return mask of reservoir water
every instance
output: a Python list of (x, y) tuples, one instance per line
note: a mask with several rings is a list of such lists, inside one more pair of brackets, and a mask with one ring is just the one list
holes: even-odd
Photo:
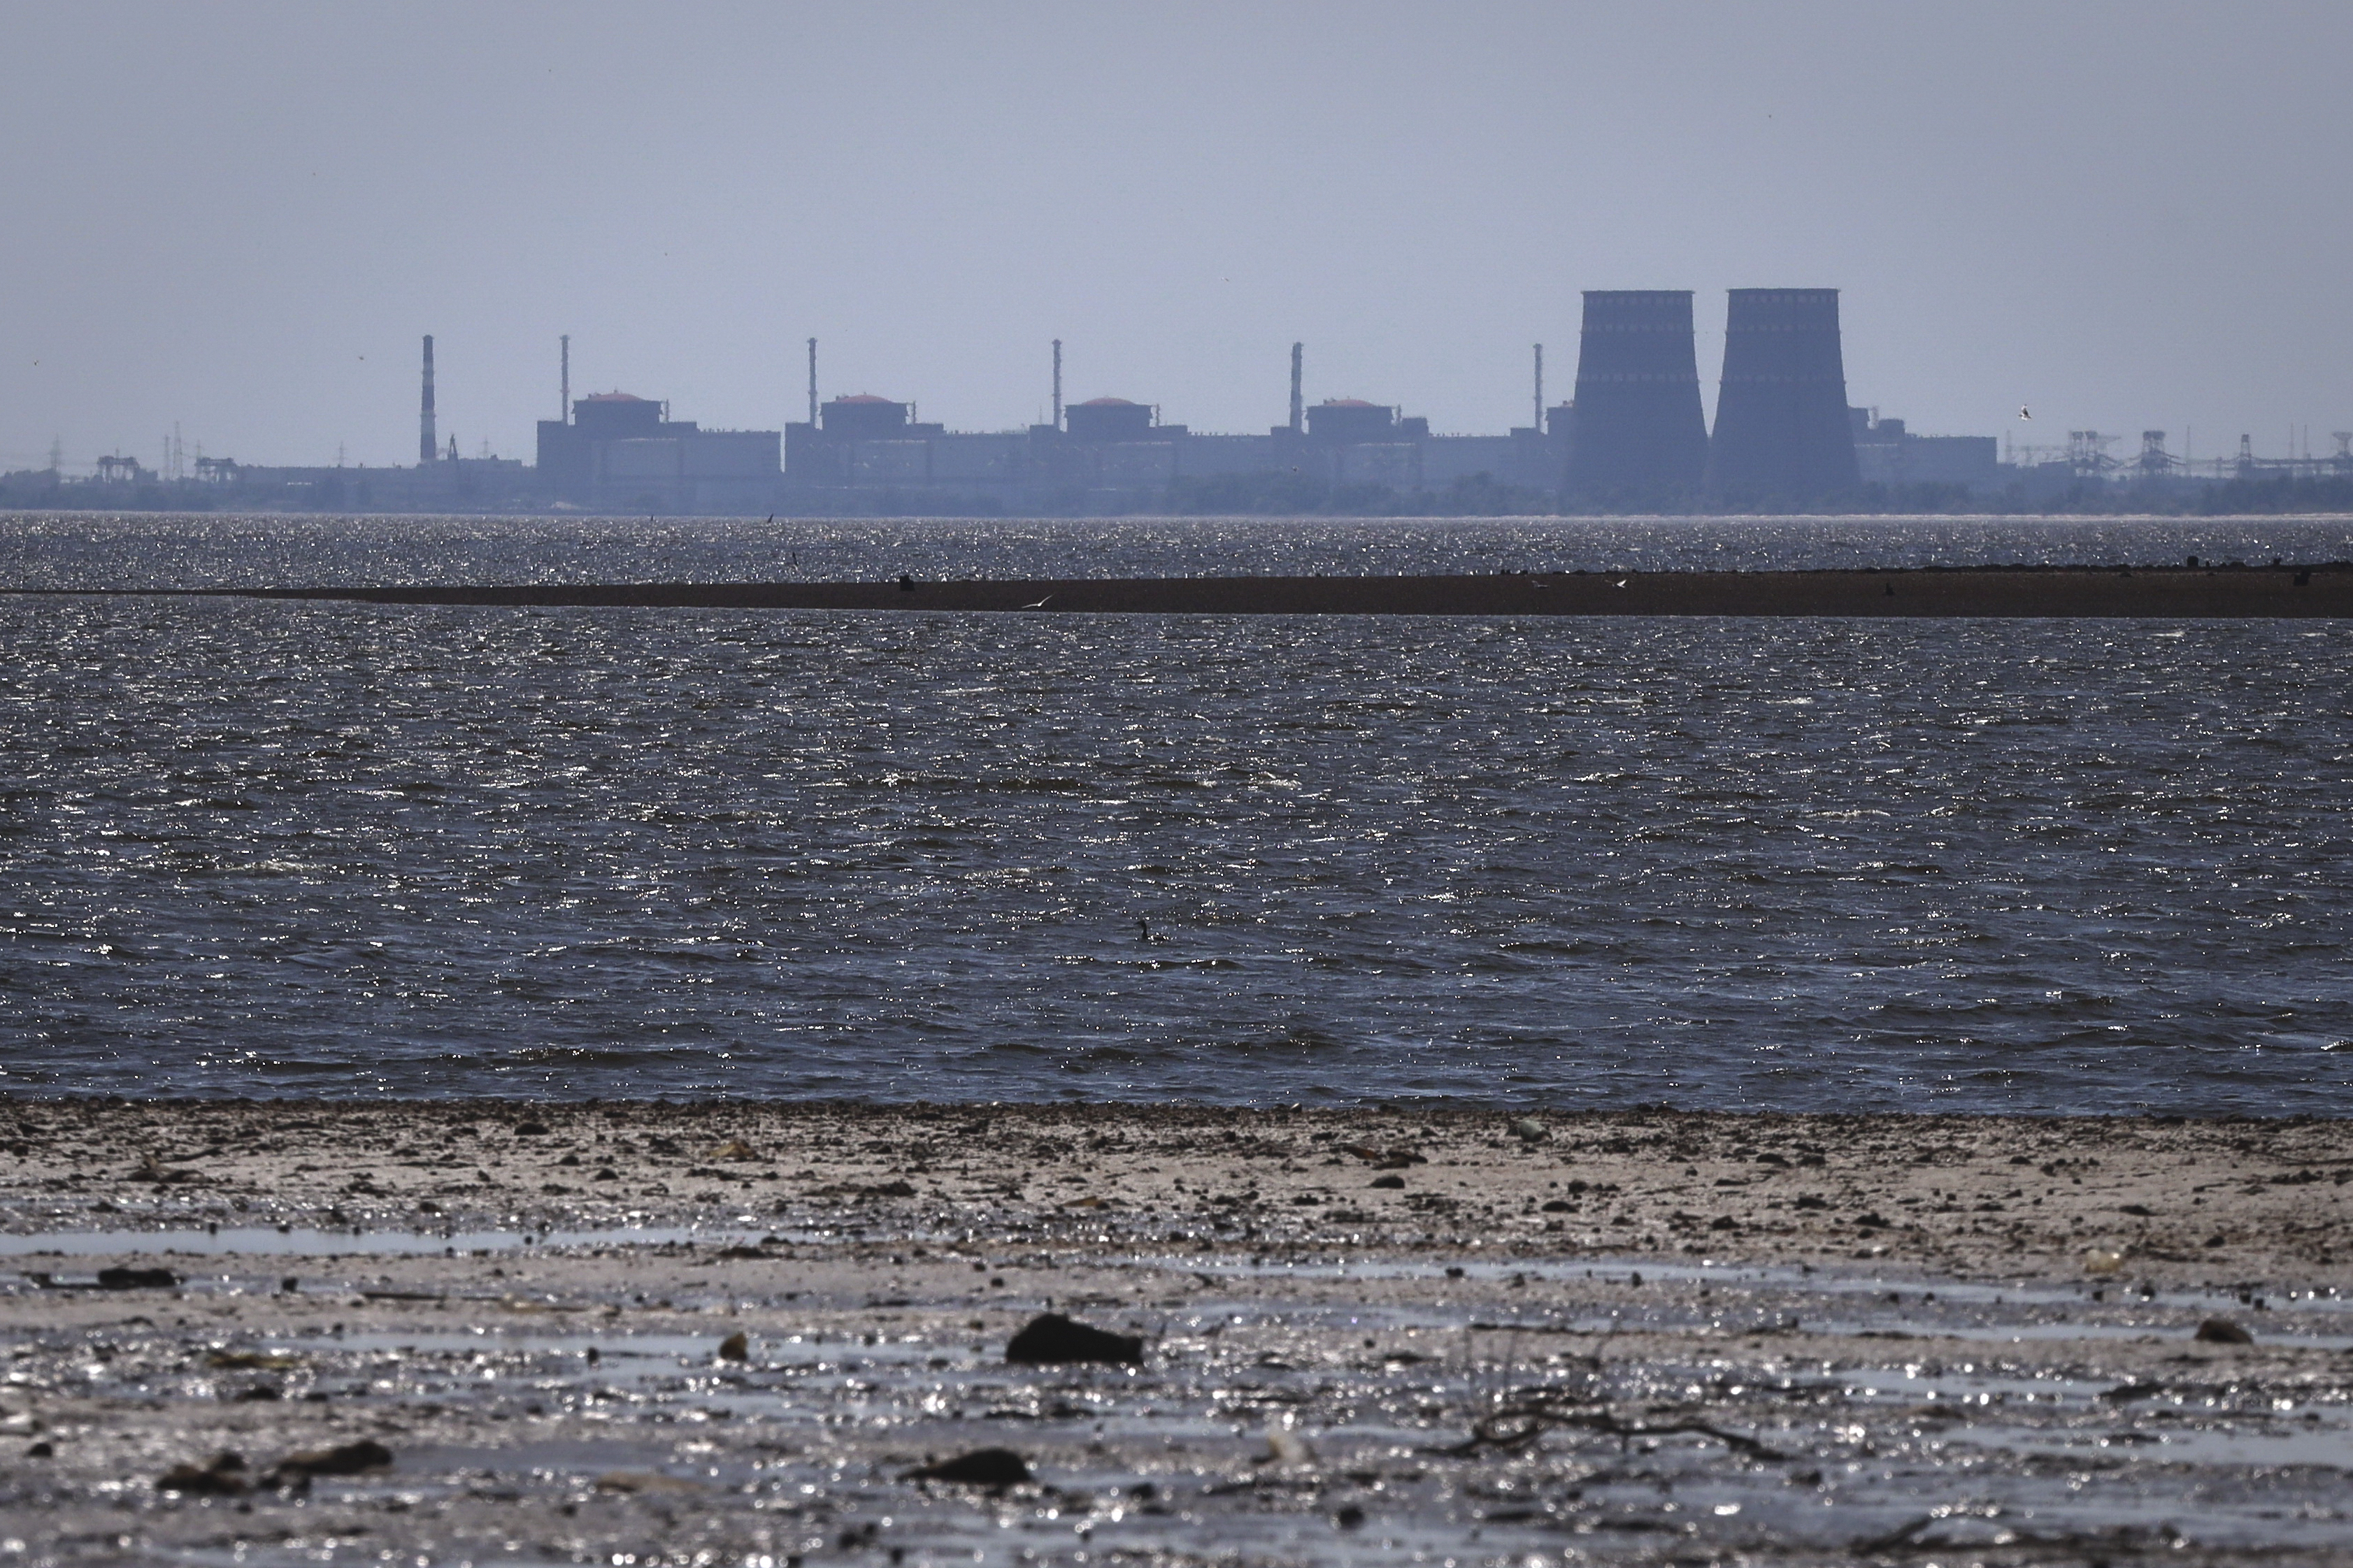
[[(2001, 1111), (2340, 1112), (2352, 1069), (2353, 628), (2335, 623), (1127, 617), (465, 609), (38, 595), (0, 598), (0, 1090), (18, 1092), (1354, 1100)], [(0, 584), (33, 588), (280, 583), (1477, 570), (2353, 556), (2345, 520), (989, 522), (8, 517), (0, 521)]]

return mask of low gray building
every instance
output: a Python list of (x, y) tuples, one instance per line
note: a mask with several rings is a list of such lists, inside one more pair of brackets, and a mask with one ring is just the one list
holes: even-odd
[(1864, 484), (1900, 485), (1929, 483), (1960, 485), (1978, 491), (1997, 489), (2005, 481), (1995, 437), (1922, 436), (1912, 434), (1902, 418), (1879, 418), (1870, 410), (1850, 409), (1859, 479)]

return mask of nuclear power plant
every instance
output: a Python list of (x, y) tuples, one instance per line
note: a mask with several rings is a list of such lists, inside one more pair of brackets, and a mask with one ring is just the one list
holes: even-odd
[(2233, 455), (2197, 463), (2150, 430), (2129, 462), (2105, 451), (2119, 437), (2073, 429), (2063, 447), (2030, 447), (1990, 437), (1925, 436), (1847, 401), (1838, 289), (1780, 288), (1729, 289), (1713, 432), (1706, 422), (1691, 289), (1585, 290), (1573, 399), (1545, 405), (1542, 344), (1534, 345), (1531, 424), (1501, 435), (1446, 434), (1388, 399), (1307, 395), (1308, 346), (1290, 343), (1285, 418), (1259, 433), (1209, 434), (1165, 418), (1157, 402), (1103, 393), (1066, 402), (1064, 342), (1040, 356), (1053, 410), (1049, 421), (1007, 431), (962, 431), (920, 418), (914, 401), (863, 391), (820, 398), (818, 340), (807, 340), (807, 417), (776, 429), (718, 430), (671, 416), (667, 402), (618, 389), (573, 398), (571, 336), (555, 345), (557, 419), (538, 421), (534, 461), (463, 455), (438, 401), (435, 338), (423, 336), (415, 467), (260, 468), (198, 450), (190, 469), (174, 432), (156, 468), (119, 452), (100, 458), (87, 479), (51, 468), (0, 476), (0, 505), (234, 507), (297, 510), (559, 510), (735, 514), (1124, 513), (1173, 510), (1722, 510), (1873, 508), (1924, 489), (1934, 505), (1981, 498), (2030, 505), (2104, 485), (2160, 494), (2221, 479), (2353, 478), (2353, 433), (2334, 432), (2338, 450), (2316, 460), (2291, 437), (2286, 458), (2258, 457), (2246, 435)]

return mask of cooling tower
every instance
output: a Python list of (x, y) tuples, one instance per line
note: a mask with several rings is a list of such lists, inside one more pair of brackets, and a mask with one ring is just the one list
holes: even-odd
[(1851, 491), (1860, 484), (1843, 378), (1837, 289), (1730, 289), (1722, 380), (1707, 466), (1707, 489), (1718, 495), (1738, 500), (1803, 503)]
[(1691, 290), (1586, 290), (1575, 395), (1576, 436), (1567, 483), (1570, 492), (1655, 491), (1696, 487), (1703, 476), (1708, 449), (1694, 340)]

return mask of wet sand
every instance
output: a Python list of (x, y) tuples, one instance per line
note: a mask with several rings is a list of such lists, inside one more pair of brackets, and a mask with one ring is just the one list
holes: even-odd
[(197, 595), (397, 604), (805, 609), (881, 611), (1257, 615), (1649, 616), (1918, 617), (2337, 617), (2353, 614), (2353, 566), (2335, 563), (2311, 567), (2049, 567), (1736, 572), (1561, 572), (1469, 575), (1284, 577), (1277, 576), (996, 581), (443, 584), (190, 590)]
[[(1126, 1108), (155, 1104), (0, 1101), (0, 1310), (11, 1355), (0, 1416), (0, 1562), (367, 1561), (1301, 1563), (2353, 1561), (2353, 1142), (2347, 1122), (1611, 1114), (1593, 1116)], [(1008, 1366), (1007, 1340), (1048, 1308), (1145, 1341), (1142, 1366)], [(1013, 1450), (1034, 1479), (1002, 1489), (905, 1478), (924, 1463), (988, 1447)], [(365, 1441), (391, 1465), (310, 1476), (282, 1461)]]

